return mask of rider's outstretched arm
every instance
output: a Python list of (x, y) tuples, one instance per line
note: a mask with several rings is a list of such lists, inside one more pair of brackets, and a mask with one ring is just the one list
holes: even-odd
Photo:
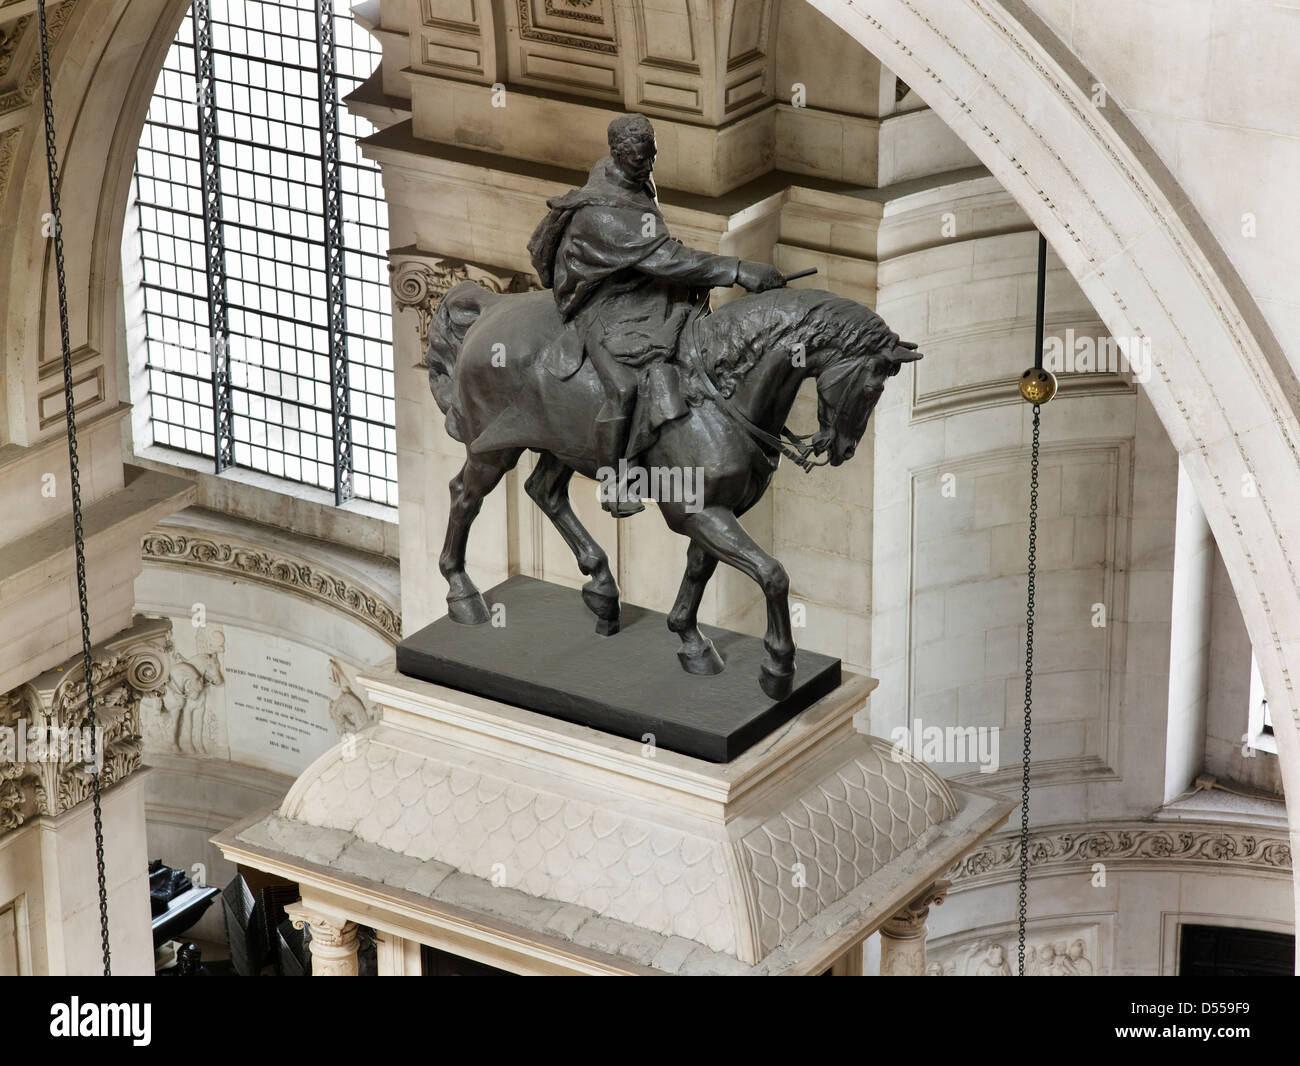
[(783, 275), (774, 266), (739, 259), (735, 257), (714, 255), (689, 248), (677, 240), (668, 238), (637, 264), (638, 269), (645, 273), (696, 287), (721, 287), (739, 284), (753, 293), (781, 287), (785, 284)]
[(737, 257), (716, 255), (695, 250), (670, 237), (661, 243), (637, 264), (637, 269), (652, 276), (696, 287), (728, 287), (736, 284), (741, 261)]

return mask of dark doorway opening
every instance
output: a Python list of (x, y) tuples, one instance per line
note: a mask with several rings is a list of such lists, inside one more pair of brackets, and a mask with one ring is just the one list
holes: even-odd
[(1196, 925), (1182, 925), (1180, 935), (1179, 976), (1290, 976), (1294, 975), (1295, 939), (1292, 935), (1242, 928)]
[(513, 976), (510, 972), (422, 944), (421, 951), (422, 974), (426, 976)]

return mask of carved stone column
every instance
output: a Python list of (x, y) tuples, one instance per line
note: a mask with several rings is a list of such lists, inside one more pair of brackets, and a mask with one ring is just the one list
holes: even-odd
[[(97, 918), (98, 897), (90, 799), (97, 767), (101, 792), (105, 882), (111, 926), (113, 975), (152, 975), (154, 955), (149, 911), (128, 902), (147, 898), (149, 860), (141, 763), (141, 701), (160, 694), (169, 677), (171, 621), (136, 616), (133, 626), (92, 647), (90, 670), (96, 709), (93, 731), (86, 722), (87, 682), (81, 654), (0, 695), (0, 834), (6, 846), (0, 850), (0, 882), (9, 898), (23, 898), (31, 919), (19, 935), (30, 941), (19, 949), (29, 960), (30, 973), (56, 975), (100, 973), (102, 964)], [(66, 870), (84, 871), (84, 876), (65, 877)]]
[(950, 882), (944, 879), (933, 883), (902, 908), (881, 927), (880, 976), (924, 976), (926, 968), (926, 923), (931, 905), (939, 905), (944, 901)]
[(309, 945), (312, 957), (312, 976), (358, 976), (357, 925), (341, 916), (325, 912), (300, 901), (284, 909), (296, 929), (308, 928), (310, 933)]

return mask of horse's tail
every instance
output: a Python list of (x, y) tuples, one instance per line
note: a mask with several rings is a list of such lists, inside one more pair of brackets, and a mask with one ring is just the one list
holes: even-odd
[(462, 281), (448, 291), (439, 303), (429, 328), (423, 365), (428, 369), (430, 389), (440, 409), (445, 414), (448, 433), (456, 440), (465, 443), (461, 416), (456, 403), (455, 373), (457, 360), (466, 334), (488, 304), (500, 296), (471, 281)]

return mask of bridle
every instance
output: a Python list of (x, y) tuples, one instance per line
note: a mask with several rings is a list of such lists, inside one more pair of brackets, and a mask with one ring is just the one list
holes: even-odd
[[(721, 389), (714, 379), (698, 344), (696, 329), (698, 321), (707, 310), (709, 295), (706, 289), (689, 314), (684, 332), (687, 337), (686, 353), (689, 364), (696, 372), (706, 392), (718, 408), (740, 425), (751, 438), (776, 450), (799, 467), (806, 473), (817, 467), (826, 465), (831, 461), (828, 453), (819, 460), (812, 458), (826, 448), (814, 442), (822, 430), (809, 434), (797, 434), (786, 425), (782, 427), (780, 438), (753, 423)], [(850, 396), (867, 364), (865, 357), (841, 390), (841, 397)], [(838, 426), (842, 400), (831, 407), (830, 425)], [(774, 468), (779, 460), (772, 460), (771, 464)]]

